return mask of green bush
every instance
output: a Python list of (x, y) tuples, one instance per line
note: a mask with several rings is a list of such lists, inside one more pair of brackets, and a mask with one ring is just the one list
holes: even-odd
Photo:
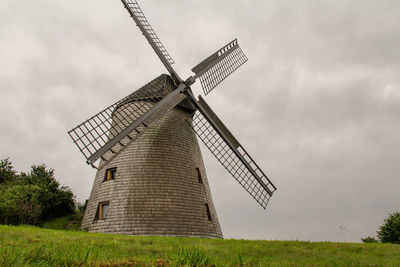
[(74, 197), (73, 193), (68, 187), (62, 186), (57, 181), (54, 176), (54, 170), (52, 169), (47, 170), (45, 165), (37, 166), (33, 165), (29, 174), (21, 173), (21, 183), (26, 184), (38, 185), (41, 189), (39, 197), (39, 202), (42, 207), (41, 220), (46, 220), (64, 215), (73, 213), (75, 208)]
[(0, 223), (5, 224), (30, 224), (35, 225), (53, 218), (71, 214), (75, 211), (75, 207), (74, 196), (71, 190), (67, 187), (61, 186), (55, 178), (53, 169), (47, 169), (44, 164), (37, 166), (33, 165), (30, 172), (18, 174), (13, 168), (11, 163), (8, 159), (0, 160)]
[(384, 220), (384, 223), (377, 232), (379, 240), (383, 243), (391, 243), (400, 244), (400, 212), (395, 212), (391, 214), (390, 213), (389, 217)]
[(378, 240), (374, 237), (369, 236), (365, 238), (361, 238), (361, 239), (363, 242), (364, 243), (378, 243)]
[(39, 186), (33, 185), (17, 185), (10, 186), (2, 186), (0, 190), (0, 222), (4, 224), (36, 224), (42, 211), (41, 206), (38, 200), (40, 194), (40, 190)]

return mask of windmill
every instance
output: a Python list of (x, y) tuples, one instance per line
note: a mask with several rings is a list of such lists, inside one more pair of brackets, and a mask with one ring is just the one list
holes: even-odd
[(105, 232), (125, 234), (218, 237), (223, 237), (212, 199), (200, 150), (196, 135), (224, 167), (264, 209), (276, 188), (260, 168), (200, 95), (197, 100), (190, 87), (199, 78), (205, 95), (209, 93), (228, 76), (248, 60), (240, 48), (236, 39), (220, 49), (192, 69), (194, 75), (185, 80), (181, 79), (172, 66), (174, 62), (143, 13), (136, 0), (121, 0), (128, 12), (170, 74), (163, 74), (126, 97), (103, 110), (71, 130), (69, 134), (90, 165), (98, 169), (81, 227), (96, 232)]

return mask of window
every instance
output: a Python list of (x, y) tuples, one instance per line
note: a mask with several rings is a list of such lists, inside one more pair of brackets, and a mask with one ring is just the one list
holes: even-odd
[(203, 184), (203, 182), (200, 170), (199, 168), (196, 168), (198, 178), (198, 182), (201, 184)]
[(100, 202), (98, 206), (95, 218), (97, 220), (105, 220), (107, 218), (109, 207), (109, 202)]
[(209, 221), (212, 221), (211, 213), (209, 207), (209, 206), (206, 202), (205, 204), (207, 216)]
[(111, 169), (107, 169), (105, 173), (104, 181), (108, 181), (113, 180), (115, 179), (117, 168), (109, 168)]

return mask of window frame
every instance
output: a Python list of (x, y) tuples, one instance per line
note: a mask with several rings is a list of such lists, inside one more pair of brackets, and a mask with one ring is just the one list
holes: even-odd
[(200, 184), (203, 184), (203, 179), (201, 173), (200, 168), (196, 168), (198, 181)]
[[(114, 167), (106, 169), (104, 177), (103, 182), (107, 182), (110, 181), (115, 180), (117, 171), (117, 167)], [(110, 174), (110, 178), (108, 178), (109, 176)]]
[(210, 209), (208, 203), (205, 203), (205, 206), (207, 215), (208, 221), (212, 221), (212, 217)]
[(107, 212), (106, 217), (104, 218), (100, 218), (103, 217), (103, 206), (108, 206), (109, 209), (110, 203), (109, 201), (102, 201), (104, 202), (99, 202), (97, 208), (94, 221), (103, 221), (107, 219), (108, 211)]

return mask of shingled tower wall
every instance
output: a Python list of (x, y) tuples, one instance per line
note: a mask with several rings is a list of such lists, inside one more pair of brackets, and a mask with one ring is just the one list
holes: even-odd
[[(101, 232), (134, 235), (158, 235), (181, 236), (216, 237), (223, 238), (213, 202), (198, 142), (194, 132), (186, 120), (190, 117), (190, 113), (194, 111), (189, 109), (187, 103), (182, 103), (168, 112), (165, 116), (131, 144), (105, 167), (97, 172), (82, 224), (82, 228), (86, 229), (92, 232)], [(109, 202), (107, 217), (103, 220), (95, 219), (99, 203)], [(114, 180), (104, 181), (106, 170), (110, 168), (117, 168)], [(156, 79), (171, 79), (166, 75), (162, 75)], [(206, 213), (208, 205), (211, 217)], [(118, 115), (118, 110), (114, 113)]]

